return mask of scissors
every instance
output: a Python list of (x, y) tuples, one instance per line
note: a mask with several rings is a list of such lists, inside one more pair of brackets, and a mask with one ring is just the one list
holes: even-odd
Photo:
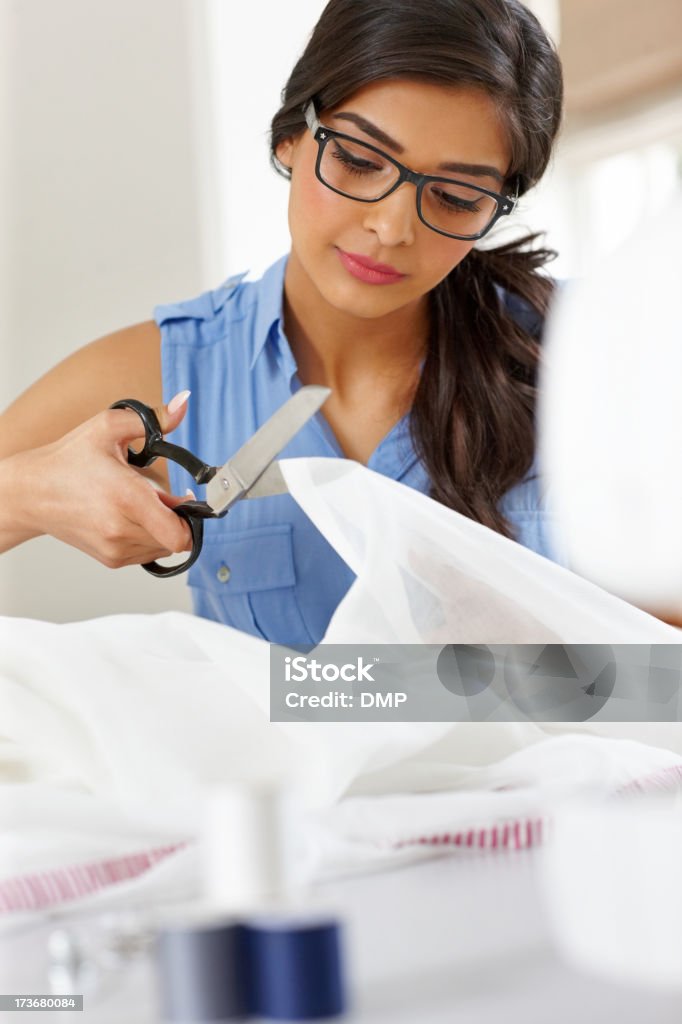
[(142, 568), (154, 576), (171, 577), (186, 571), (199, 557), (203, 542), (204, 519), (224, 517), (238, 500), (285, 493), (288, 489), (276, 458), (279, 453), (317, 411), (331, 393), (331, 389), (322, 386), (310, 385), (301, 388), (279, 408), (223, 466), (217, 467), (206, 464), (185, 448), (168, 442), (164, 439), (158, 419), (152, 408), (135, 399), (123, 399), (112, 404), (111, 408), (131, 409), (139, 415), (144, 427), (145, 439), (143, 447), (137, 452), (128, 447), (128, 463), (138, 467), (148, 467), (159, 457), (164, 457), (184, 467), (198, 484), (207, 484), (206, 501), (188, 500), (172, 510), (187, 522), (191, 531), (193, 545), (189, 557), (178, 565), (164, 566), (155, 561), (143, 564)]

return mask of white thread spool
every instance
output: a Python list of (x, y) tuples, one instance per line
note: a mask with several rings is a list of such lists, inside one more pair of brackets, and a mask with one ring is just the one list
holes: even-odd
[(268, 783), (241, 783), (217, 787), (207, 794), (201, 842), (204, 899), (207, 905), (218, 911), (232, 914), (246, 912), (289, 899), (295, 895), (300, 883), (300, 858), (296, 852), (301, 839), (299, 806), (291, 789)]

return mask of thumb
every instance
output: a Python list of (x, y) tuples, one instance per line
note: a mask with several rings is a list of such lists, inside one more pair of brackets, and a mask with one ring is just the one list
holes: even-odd
[(174, 396), (167, 404), (155, 408), (154, 410), (161, 426), (162, 433), (165, 435), (171, 432), (177, 427), (184, 417), (187, 407), (187, 402), (191, 393), (190, 390), (183, 390)]
[[(132, 441), (131, 447), (137, 451), (144, 438), (144, 429), (138, 413), (132, 409), (115, 409), (115, 418), (103, 421), (109, 437), (116, 443), (120, 445), (126, 445)], [(167, 405), (152, 407), (158, 421), (163, 435), (169, 433), (177, 427), (182, 420), (185, 414), (190, 391), (184, 390), (173, 397)]]

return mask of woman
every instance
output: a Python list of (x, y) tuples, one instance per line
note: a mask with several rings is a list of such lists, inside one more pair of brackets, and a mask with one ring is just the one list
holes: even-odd
[[(155, 309), (155, 320), (120, 331), (88, 345), (47, 374), (9, 408), (0, 422), (0, 479), (5, 497), (0, 515), (0, 551), (48, 532), (113, 567), (149, 561), (189, 547), (188, 527), (171, 511), (190, 481), (159, 461), (142, 474), (126, 465), (126, 448), (141, 433), (136, 413), (106, 408), (119, 397), (135, 396), (156, 408), (164, 430), (209, 462), (222, 463), (301, 384), (326, 384), (333, 392), (320, 414), (301, 431), (282, 455), (354, 458), (551, 557), (534, 463), (534, 410), (539, 331), (553, 285), (537, 271), (551, 254), (515, 244), (484, 252), (474, 246), (544, 173), (560, 120), (562, 85), (559, 58), (534, 17), (516, 0), (330, 0), (287, 84), (271, 132), (272, 161), (290, 180), (291, 252), (256, 282), (232, 281), (198, 299)], [(239, 504), (226, 519), (208, 523), (204, 553), (190, 573), (196, 612), (281, 643), (317, 643), (353, 575), (287, 495)], [(151, 490), (144, 475), (165, 489)]]

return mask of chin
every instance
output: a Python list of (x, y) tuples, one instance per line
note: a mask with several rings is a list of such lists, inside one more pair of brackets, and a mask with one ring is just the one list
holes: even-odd
[(380, 296), (371, 294), (363, 295), (356, 290), (344, 288), (325, 296), (330, 305), (342, 313), (364, 320), (371, 320), (390, 315), (400, 308), (405, 303), (389, 303), (382, 301)]

